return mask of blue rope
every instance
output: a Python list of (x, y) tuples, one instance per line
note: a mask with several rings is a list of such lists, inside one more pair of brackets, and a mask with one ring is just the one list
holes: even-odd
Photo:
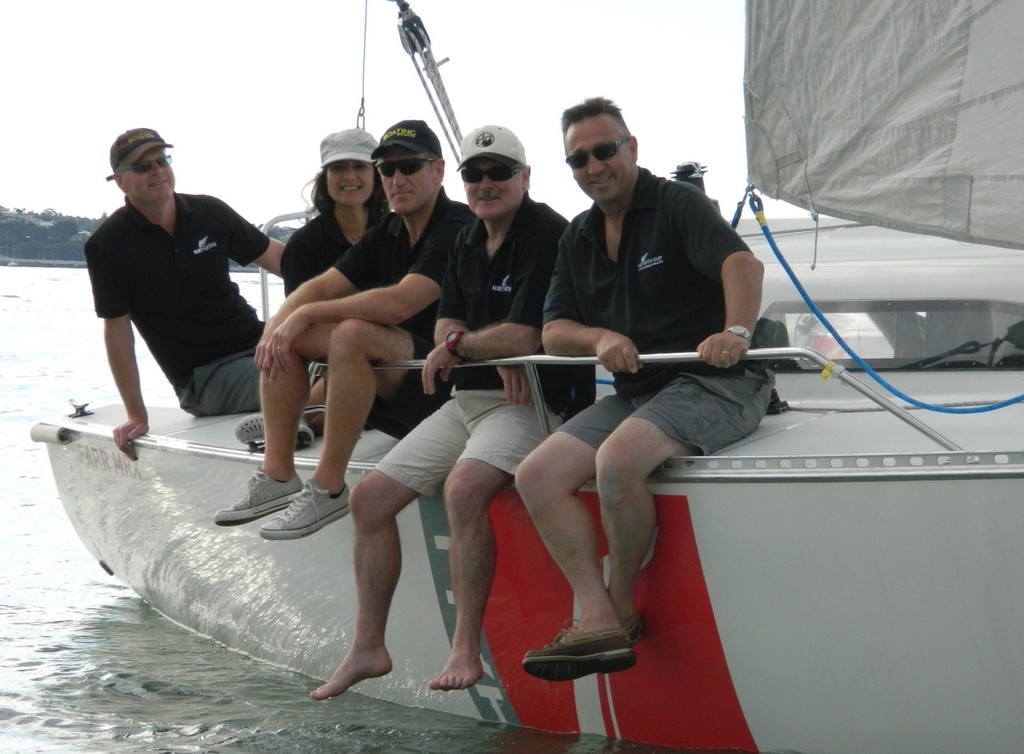
[[(748, 185), (749, 204), (771, 249), (811, 311), (824, 326), (835, 340), (857, 365), (861, 367), (868, 375), (892, 394), (916, 407), (932, 411), (953, 414), (968, 414), (989, 412), (1022, 402), (1024, 402), (1024, 394), (988, 405), (969, 407), (949, 407), (923, 402), (909, 396), (885, 380), (847, 344), (810, 297), (781, 253), (767, 225), (760, 197)], [(742, 206), (741, 200), (734, 217), (733, 226), (737, 224)]]

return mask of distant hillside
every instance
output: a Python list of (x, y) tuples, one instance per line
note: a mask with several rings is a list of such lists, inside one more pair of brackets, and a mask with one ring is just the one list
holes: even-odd
[[(63, 215), (50, 208), (39, 213), (18, 209), (11, 209), (0, 206), (0, 266), (12, 264), (31, 266), (36, 265), (59, 266), (85, 266), (84, 244), (93, 231), (107, 218), (106, 214), (97, 219)], [(293, 229), (287, 228), (276, 228), (271, 231), (271, 237), (286, 241)]]

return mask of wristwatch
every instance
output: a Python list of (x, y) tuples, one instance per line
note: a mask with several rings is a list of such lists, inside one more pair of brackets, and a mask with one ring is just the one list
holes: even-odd
[(450, 354), (457, 356), (459, 356), (458, 350), (458, 345), (461, 339), (464, 334), (464, 330), (452, 330), (447, 333), (444, 340), (447, 349)]
[(733, 325), (725, 328), (725, 331), (742, 337), (748, 341), (748, 344), (751, 340), (751, 331), (742, 325)]

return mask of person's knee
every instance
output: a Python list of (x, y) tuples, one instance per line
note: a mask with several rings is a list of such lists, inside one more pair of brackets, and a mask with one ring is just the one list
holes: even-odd
[(331, 332), (329, 343), (329, 356), (357, 348), (364, 341), (369, 323), (358, 319), (344, 319), (335, 326)]
[(620, 504), (631, 486), (644, 483), (649, 470), (637, 468), (632, 461), (634, 457), (631, 453), (619, 452), (614, 444), (606, 443), (598, 450), (596, 458), (596, 471), (595, 480), (597, 485), (599, 497), (603, 506), (613, 507)]
[(493, 486), (480, 483), (469, 478), (465, 475), (451, 474), (446, 484), (444, 492), (445, 506), (450, 521), (454, 523), (478, 519), (482, 515), (486, 515), (487, 508), (497, 491)]
[(531, 453), (519, 464), (515, 476), (515, 486), (525, 504), (529, 507), (532, 501), (540, 497), (545, 489), (545, 476), (547, 472), (547, 465), (538, 453)]
[(382, 505), (384, 492), (382, 481), (375, 476), (375, 472), (371, 472), (353, 487), (349, 495), (350, 512), (356, 524), (371, 523), (383, 517), (386, 506)]

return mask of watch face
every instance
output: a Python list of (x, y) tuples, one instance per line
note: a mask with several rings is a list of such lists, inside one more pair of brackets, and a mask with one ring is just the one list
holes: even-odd
[(456, 341), (458, 338), (458, 334), (455, 330), (447, 334), (445, 340), (449, 343)]

